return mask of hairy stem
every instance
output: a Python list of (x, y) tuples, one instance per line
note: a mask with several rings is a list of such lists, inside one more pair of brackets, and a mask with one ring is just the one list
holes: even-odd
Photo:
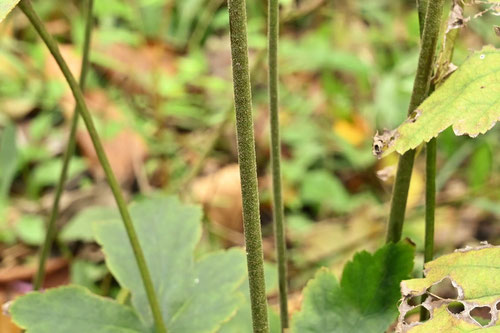
[[(67, 146), (63, 156), (63, 164), (57, 187), (56, 185), (55, 196), (50, 215), (45, 240), (39, 258), (38, 269), (33, 281), (33, 286), (34, 290), (39, 290), (42, 286), (44, 279), (46, 262), (56, 236), (57, 231), (56, 227), (56, 223), (58, 216), (60, 200), (65, 187), (70, 161), (74, 153), (76, 144), (76, 134), (79, 118), (78, 111), (76, 106), (72, 116), (70, 133)], [(87, 75), (89, 67), (89, 59), (91, 35), (93, 22), (93, 10), (94, 0), (87, 0), (87, 6), (85, 34), (83, 48), (83, 53), (79, 84), (82, 91), (84, 90)]]
[(147, 267), (145, 258), (142, 250), (123, 196), (119, 185), (108, 160), (87, 106), (85, 102), (83, 94), (77, 82), (71, 73), (67, 64), (63, 58), (55, 41), (46, 29), (44, 25), (32, 7), (30, 0), (23, 0), (19, 3), (19, 7), (28, 18), (48, 48), (61, 70), (73, 94), (81, 116), (84, 121), (90, 136), (97, 155), (103, 169), (119, 210), (134, 253), (149, 301), (157, 329), (158, 333), (166, 333), (166, 329), (163, 320), (151, 277)]
[(428, 3), (429, 0), (416, 0), (419, 22), (420, 35), (422, 38), (424, 26), (426, 14), (427, 13)]
[[(444, 2), (444, 0), (435, 0), (428, 2), (423, 31), (422, 36), (422, 45), (419, 57), (419, 61), (408, 111), (410, 115), (424, 100), (428, 94), (437, 42), (441, 23), (441, 18)], [(414, 159), (415, 151), (411, 150), (400, 156), (393, 192), (386, 242), (397, 242), (401, 239), (402, 229), (404, 221), (407, 199)]]
[(253, 122), (251, 89), (248, 56), (246, 17), (246, 0), (228, 0), (232, 59), (233, 83), (235, 104), (238, 156), (240, 171), (243, 206), (243, 219), (246, 250), (252, 314), (253, 329), (254, 333), (265, 333), (269, 332), (267, 313), (267, 302), (265, 288), (262, 242), (256, 161), (255, 144)]
[(279, 297), (280, 303), (280, 313), (281, 327), (282, 331), (289, 326), (288, 313), (287, 286), (287, 272), (286, 245), (284, 225), (281, 166), (280, 162), (281, 156), (281, 149), (279, 121), (279, 100), (278, 63), (279, 23), (279, 5), (278, 0), (268, 0), (268, 65), (269, 75), (268, 79), (269, 91), (269, 106), (271, 137), (270, 142), (273, 196), (273, 211), (275, 242), (278, 267)]

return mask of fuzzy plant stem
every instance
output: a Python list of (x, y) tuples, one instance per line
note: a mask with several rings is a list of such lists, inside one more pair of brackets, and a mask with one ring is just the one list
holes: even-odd
[(134, 253), (152, 311), (158, 333), (166, 333), (166, 329), (161, 314), (160, 306), (155, 293), (151, 276), (147, 267), (145, 258), (136, 233), (124, 198), (119, 185), (113, 172), (84, 99), (83, 94), (77, 82), (71, 73), (67, 64), (63, 58), (55, 41), (46, 29), (43, 23), (34, 10), (29, 0), (22, 0), (19, 4), (20, 8), (28, 18), (50, 51), (61, 70), (71, 89), (77, 104), (80, 114), (84, 121), (98, 157), (107, 179), (120, 213)]
[[(428, 94), (434, 61), (435, 52), (440, 29), (444, 0), (435, 0), (428, 2), (427, 14), (425, 20), (422, 36), (422, 44), (419, 58), (418, 65), (408, 112), (410, 114), (424, 101)], [(401, 238), (402, 231), (405, 215), (406, 206), (409, 188), (415, 153), (413, 149), (400, 156), (394, 187), (392, 195), (391, 209), (389, 218), (386, 242), (398, 242)]]
[(279, 121), (279, 91), (278, 68), (279, 17), (279, 5), (278, 0), (268, 0), (268, 68), (269, 72), (268, 77), (269, 101), (270, 125), (271, 137), (270, 142), (273, 198), (273, 212), (274, 228), (276, 252), (278, 265), (278, 273), (281, 331), (289, 327), (288, 312), (287, 285), (287, 271), (286, 246), (284, 220), (281, 167), (281, 149)]
[(246, 0), (228, 0), (233, 79), (236, 120), (238, 155), (240, 170), (241, 186), (243, 206), (243, 216), (244, 232), (246, 248), (253, 328), (254, 333), (269, 333), (269, 327), (267, 313), (267, 304), (264, 275), (262, 241), (256, 162), (252, 107), (252, 102), (247, 43), (246, 12)]
[[(33, 281), (33, 286), (34, 290), (39, 290), (43, 284), (45, 273), (45, 265), (57, 233), (56, 222), (58, 217), (59, 205), (60, 201), (66, 182), (70, 161), (74, 153), (76, 144), (76, 133), (79, 118), (78, 111), (76, 106), (72, 116), (70, 133), (67, 146), (63, 156), (63, 164), (58, 183), (55, 192), (55, 196), (51, 210), (44, 243), (41, 250), (37, 271)], [(84, 90), (87, 75), (89, 67), (89, 59), (91, 35), (93, 22), (93, 10), (94, 0), (87, 0), (87, 11), (85, 33), (83, 48), (83, 53), (79, 84), (82, 91)]]

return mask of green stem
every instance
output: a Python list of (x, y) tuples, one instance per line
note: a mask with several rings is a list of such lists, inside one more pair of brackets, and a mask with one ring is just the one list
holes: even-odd
[[(426, 188), (425, 231), (425, 240), (424, 263), (433, 260), (434, 241), (436, 194), (436, 170), (437, 138), (432, 138), (427, 145), (426, 160)], [(445, 78), (445, 73), (447, 73), (449, 64), (451, 63), (454, 51), (455, 42), (458, 36), (459, 29), (453, 29), (444, 34), (444, 46), (438, 58), (437, 63), (436, 78), (431, 85), (430, 92), (442, 84)], [(455, 1), (452, 5), (452, 13), (455, 6), (463, 8), (463, 4), (459, 1)], [(453, 20), (452, 14), (450, 14), (450, 20)]]
[(436, 151), (437, 141), (435, 137), (427, 143), (426, 150), (426, 186), (425, 209), (425, 240), (424, 263), (431, 261), (433, 259), (434, 243), (435, 205), (436, 207)]
[(78, 110), (85, 123), (93, 144), (95, 150), (105, 174), (109, 185), (113, 194), (120, 213), (134, 253), (151, 308), (157, 329), (158, 333), (166, 333), (166, 329), (163, 320), (151, 277), (147, 267), (145, 258), (142, 250), (123, 196), (119, 185), (114, 175), (111, 167), (84, 99), (83, 93), (79, 87), (77, 82), (71, 73), (67, 64), (63, 58), (55, 41), (47, 31), (44, 25), (32, 7), (30, 0), (22, 0), (19, 4), (19, 8), (23, 11), (47, 46), (61, 70), (67, 81), (74, 96)]
[[(76, 106), (73, 113), (68, 144), (63, 156), (63, 165), (58, 183), (56, 187), (54, 201), (52, 207), (47, 229), (45, 240), (40, 253), (37, 273), (34, 278), (33, 285), (34, 290), (38, 290), (42, 287), (44, 279), (46, 262), (56, 236), (57, 231), (56, 227), (56, 223), (58, 216), (59, 204), (66, 182), (70, 161), (74, 153), (76, 144), (76, 132), (78, 125), (78, 111)], [(93, 10), (94, 0), (87, 0), (87, 11), (85, 33), (83, 48), (83, 53), (79, 84), (82, 91), (84, 90), (87, 75), (89, 67), (89, 59), (91, 35), (93, 22)]]
[[(422, 103), (427, 96), (433, 68), (435, 51), (440, 29), (444, 0), (436, 0), (428, 2), (427, 10), (422, 37), (422, 45), (419, 58), (418, 66), (408, 112), (410, 114)], [(404, 221), (408, 193), (415, 153), (413, 149), (400, 156), (393, 192), (386, 242), (397, 242), (401, 239), (402, 229)]]
[(278, 265), (278, 273), (281, 327), (282, 331), (289, 326), (288, 313), (287, 286), (287, 272), (286, 245), (284, 225), (284, 219), (281, 172), (281, 150), (279, 120), (279, 109), (278, 54), (279, 30), (279, 5), (278, 0), (268, 0), (268, 64), (269, 76), (268, 81), (269, 89), (269, 104), (271, 137), (270, 144), (272, 177), (273, 199), (273, 211), (275, 242)]
[(237, 134), (238, 156), (240, 171), (243, 208), (243, 219), (246, 250), (252, 314), (253, 328), (254, 333), (265, 333), (269, 332), (267, 313), (267, 302), (265, 288), (262, 242), (256, 162), (255, 144), (253, 123), (252, 102), (248, 56), (246, 20), (246, 0), (228, 0), (229, 11), (233, 80)]

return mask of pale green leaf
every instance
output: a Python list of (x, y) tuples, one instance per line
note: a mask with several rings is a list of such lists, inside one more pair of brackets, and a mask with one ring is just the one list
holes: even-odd
[(340, 284), (331, 272), (327, 269), (320, 270), (308, 284), (304, 292), (304, 301), (301, 311), (294, 316), (292, 327), (294, 333), (338, 333), (350, 332), (379, 333), (385, 331), (397, 316), (397, 302), (400, 297), (399, 290), (399, 285), (402, 280), (408, 277), (413, 267), (414, 247), (406, 243), (387, 244), (372, 255), (365, 251), (356, 254), (353, 260), (345, 266)]
[[(399, 329), (404, 332), (435, 332), (439, 333), (458, 332), (472, 332), (482, 327), (470, 317), (469, 312), (475, 307), (486, 306), (490, 308), (492, 316), (491, 322), (484, 326), (489, 326), (484, 332), (500, 332), (500, 327), (498, 322), (500, 306), (500, 285), (498, 281), (500, 270), (500, 248), (485, 244), (478, 247), (461, 249), (430, 262), (425, 265), (425, 278), (408, 280), (401, 283), (401, 290), (403, 297), (400, 307)], [(431, 314), (431, 319), (423, 324), (418, 323), (408, 326), (403, 320), (407, 312), (415, 307), (409, 304), (409, 299), (425, 294), (431, 295), (424, 304)], [(457, 299), (444, 299), (434, 296), (429, 289), (445, 279), (449, 279), (451, 283), (457, 290)], [(457, 301), (463, 303), (465, 310), (459, 314), (451, 315), (446, 309), (449, 304)]]
[[(243, 295), (237, 290), (245, 278), (246, 266), (245, 255), (243, 251), (236, 249), (209, 254), (196, 261), (192, 255), (201, 235), (201, 211), (198, 207), (181, 203), (176, 197), (149, 199), (131, 206), (130, 210), (138, 236), (146, 258), (168, 330), (177, 333), (200, 333), (217, 331), (221, 324), (232, 317), (243, 300)], [(132, 303), (142, 318), (149, 326), (153, 326), (153, 319), (133, 253), (121, 221), (113, 220), (95, 225), (97, 241), (102, 245), (108, 266), (121, 285), (132, 292)]]
[(21, 0), (1, 0), (0, 3), (0, 22), (2, 22), (8, 14), (12, 11), (20, 1)]
[(97, 296), (82, 287), (71, 286), (48, 290), (44, 293), (34, 292), (18, 298), (12, 305), (9, 310), (14, 322), (21, 328), (26, 329), (26, 333), (114, 333), (147, 333), (151, 332), (141, 322), (136, 314), (131, 308), (102, 297)]
[(451, 125), (456, 135), (462, 135), (467, 134), (472, 137), (483, 134), (492, 128), (500, 118), (500, 50), (490, 46), (486, 46), (480, 51), (475, 52), (460, 66), (458, 70), (449, 77), (443, 85), (439, 88), (417, 108), (403, 124), (393, 131), (388, 131), (381, 135), (375, 137), (374, 152), (377, 156), (384, 156), (394, 151), (402, 154), (435, 137)]

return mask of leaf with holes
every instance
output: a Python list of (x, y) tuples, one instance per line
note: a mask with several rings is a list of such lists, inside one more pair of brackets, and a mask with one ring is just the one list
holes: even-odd
[(474, 52), (444, 84), (439, 88), (416, 109), (403, 124), (393, 131), (387, 131), (374, 137), (373, 151), (376, 156), (382, 157), (395, 151), (402, 154), (435, 137), (451, 125), (456, 135), (467, 134), (472, 137), (483, 134), (492, 128), (500, 118), (500, 50), (490, 46), (486, 46), (480, 51)]
[[(168, 331), (177, 333), (206, 332), (215, 332), (222, 323), (230, 319), (243, 301), (243, 296), (238, 289), (243, 282), (246, 272), (245, 253), (239, 249), (211, 253), (195, 260), (193, 253), (201, 235), (201, 208), (184, 204), (174, 197), (160, 197), (143, 201), (131, 206), (130, 211), (139, 240), (144, 252), (146, 259), (159, 300)], [(96, 239), (102, 245), (108, 267), (119, 282), (121, 286), (131, 291), (133, 305), (142, 319), (149, 327), (153, 327), (153, 320), (146, 294), (135, 261), (130, 259), (134, 257), (124, 228), (120, 219), (101, 221), (95, 225)]]
[(17, 5), (20, 1), (21, 0), (2, 0), (0, 3), (0, 22), (2, 22), (6, 17)]
[(65, 333), (69, 332), (76, 333), (103, 332), (146, 333), (151, 332), (141, 322), (132, 308), (117, 303), (113, 301), (93, 294), (81, 287), (72, 286), (52, 289), (43, 293), (34, 292), (18, 298), (10, 307), (9, 311), (15, 323), (21, 328), (26, 329), (26, 333)]
[(397, 302), (400, 297), (399, 292), (399, 283), (409, 275), (413, 267), (414, 247), (406, 242), (386, 245), (373, 254), (364, 251), (356, 254), (353, 260), (345, 266), (340, 283), (328, 269), (324, 268), (317, 273), (314, 279), (309, 282), (304, 292), (304, 302), (301, 311), (294, 316), (292, 325), (294, 333), (354, 332), (375, 333), (384, 332), (397, 317)]
[[(398, 332), (435, 332), (439, 333), (458, 332), (471, 332), (486, 327), (483, 332), (500, 332), (499, 320), (500, 300), (500, 286), (499, 282), (500, 262), (500, 247), (484, 244), (478, 247), (461, 249), (430, 262), (425, 265), (425, 278), (406, 280), (401, 283), (401, 291), (403, 298), (400, 307), (400, 315), (398, 325)], [(409, 304), (410, 299), (425, 294), (429, 295), (423, 305), (431, 313), (431, 319), (424, 323), (417, 323), (407, 324), (404, 320), (407, 313), (415, 308)], [(428, 290), (445, 279), (449, 279), (451, 283), (457, 290), (457, 299), (443, 299)], [(472, 318), (470, 311), (483, 306), (489, 315), (485, 323), (481, 324)], [(453, 314), (447, 310), (448, 305), (458, 302), (462, 303), (464, 310), (457, 314)]]

